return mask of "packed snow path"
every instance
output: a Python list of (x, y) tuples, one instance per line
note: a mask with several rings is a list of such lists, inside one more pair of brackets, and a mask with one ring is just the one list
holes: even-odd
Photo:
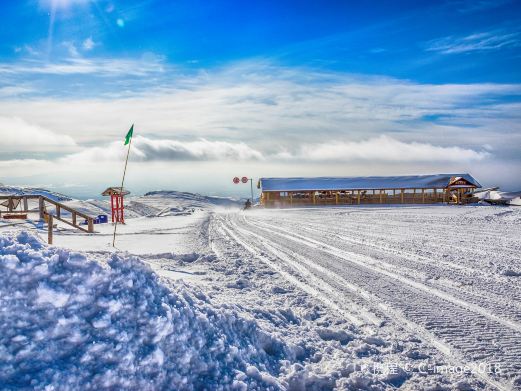
[(385, 334), (404, 327), (435, 348), (454, 365), (482, 366), (473, 373), (490, 387), (500, 389), (518, 389), (521, 385), (521, 234), (519, 228), (521, 214), (519, 210), (444, 206), (438, 207), (317, 209), (254, 211), (250, 213), (225, 213), (216, 215), (216, 229), (235, 241), (238, 246), (269, 265), (293, 284), (319, 299), (339, 315), (361, 327), (377, 327)]

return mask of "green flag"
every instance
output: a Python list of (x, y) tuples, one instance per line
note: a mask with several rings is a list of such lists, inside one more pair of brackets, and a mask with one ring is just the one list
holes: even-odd
[(133, 135), (133, 129), (134, 125), (132, 125), (127, 134), (125, 138), (125, 142), (124, 145), (130, 144), (129, 143)]

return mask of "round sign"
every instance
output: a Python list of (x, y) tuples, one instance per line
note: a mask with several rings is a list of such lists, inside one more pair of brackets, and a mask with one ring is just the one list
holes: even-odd
[(241, 180), (242, 182), (243, 183), (247, 183), (249, 179), (248, 178), (244, 176), (244, 178), (243, 176)]
[(240, 181), (239, 177), (234, 177), (233, 182), (233, 183), (238, 184), (240, 183)]

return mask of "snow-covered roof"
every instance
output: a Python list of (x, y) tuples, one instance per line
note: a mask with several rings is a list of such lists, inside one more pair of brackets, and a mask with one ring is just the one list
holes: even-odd
[(469, 174), (437, 174), (433, 175), (399, 176), (346, 177), (304, 177), (282, 178), (259, 178), (259, 187), (264, 191), (297, 191), (320, 190), (351, 190), (380, 189), (445, 188), (457, 178), (461, 178), (467, 181), (474, 186), (479, 188), (482, 186)]
[(106, 196), (114, 194), (120, 194), (127, 195), (131, 193), (126, 189), (121, 187), (108, 187), (103, 193), (102, 191), (102, 196)]

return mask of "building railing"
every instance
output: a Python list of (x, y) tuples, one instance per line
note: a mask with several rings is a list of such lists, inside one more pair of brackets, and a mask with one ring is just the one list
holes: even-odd
[(471, 193), (464, 192), (472, 189), (454, 189), (454, 193), (451, 193), (449, 189), (437, 188), (435, 189), (389, 189), (334, 191), (281, 192), (263, 192), (261, 199), (262, 204), (267, 207), (307, 206), (314, 205), (347, 205), (370, 204), (421, 204), (444, 203), (464, 203), (475, 202), (478, 200), (473, 198)]

